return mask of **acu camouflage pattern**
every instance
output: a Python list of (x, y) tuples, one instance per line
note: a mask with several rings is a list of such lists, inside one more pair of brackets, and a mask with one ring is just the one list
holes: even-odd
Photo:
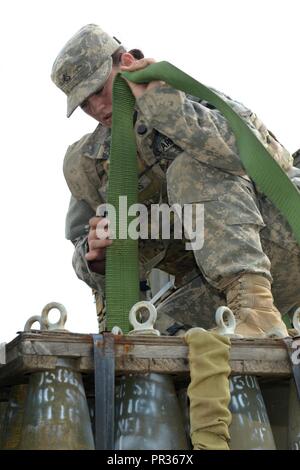
[[(226, 302), (223, 291), (230, 278), (242, 272), (259, 273), (273, 280), (273, 292), (277, 308), (284, 314), (300, 301), (300, 250), (286, 222), (270, 202), (255, 187), (243, 169), (238, 155), (234, 137), (222, 115), (206, 103), (197, 101), (165, 85), (150, 90), (137, 100), (138, 115), (135, 125), (139, 166), (139, 189), (140, 201), (147, 205), (160, 202), (204, 204), (204, 218), (205, 235), (203, 248), (194, 252), (185, 250), (185, 240), (140, 240), (140, 260), (143, 268), (155, 267), (176, 275), (175, 282), (177, 289), (159, 305), (157, 328), (168, 334), (175, 334), (182, 327), (202, 326), (206, 328), (212, 326), (215, 309)], [(71, 147), (66, 158), (69, 163), (65, 169), (65, 175), (73, 195), (78, 199), (88, 200), (98, 192), (99, 204), (104, 200), (108, 181), (108, 148), (105, 137), (99, 148), (94, 147), (95, 133)], [(292, 157), (251, 111), (239, 103), (233, 102), (234, 107), (257, 133), (260, 139), (285, 171), (289, 170), (293, 163)], [(104, 277), (91, 273), (84, 258), (87, 248), (87, 238), (84, 234), (75, 241), (74, 266), (78, 276), (94, 288), (103, 289)], [(76, 170), (68, 156), (69, 152), (80, 153), (80, 158), (85, 160), (76, 174), (76, 185), (70, 174)], [(98, 175), (88, 187), (86, 176), (96, 171)], [(289, 275), (289, 285), (285, 284)], [(89, 144), (91, 152), (87, 152)]]
[(120, 43), (106, 33), (99, 26), (90, 24), (80, 29), (66, 44), (57, 57), (53, 65), (52, 70), (51, 77), (53, 81), (67, 96), (67, 117), (70, 117), (73, 112), (85, 99), (98, 90), (103, 87), (112, 69), (112, 60), (111, 55), (120, 47)]
[(294, 165), (299, 168), (300, 168), (300, 149), (298, 149), (293, 155), (294, 161)]
[[(146, 122), (151, 123), (151, 126), (170, 138), (179, 147), (201, 162), (238, 175), (245, 175), (238, 153), (234, 136), (226, 120), (220, 112), (205, 103), (197, 102), (197, 98), (188, 99), (183, 92), (176, 91), (167, 85), (151, 89), (137, 100), (138, 106)], [(293, 166), (293, 159), (289, 152), (279, 143), (275, 137), (258, 118), (255, 114), (243, 105), (231, 99), (218, 91), (214, 90), (240, 115), (283, 169), (287, 171)]]
[[(64, 160), (63, 169), (66, 180), (70, 190), (77, 200), (83, 200), (96, 212), (97, 207), (106, 201), (106, 193), (108, 166), (110, 139), (110, 131), (99, 124), (96, 129), (92, 134), (88, 134), (69, 147)], [(85, 190), (88, 186), (89, 190)]]

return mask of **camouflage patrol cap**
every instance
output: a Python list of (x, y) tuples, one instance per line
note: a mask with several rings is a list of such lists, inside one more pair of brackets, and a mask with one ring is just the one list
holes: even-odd
[(112, 60), (111, 55), (120, 47), (120, 43), (105, 32), (98, 26), (93, 24), (89, 24), (80, 29), (66, 44), (57, 57), (52, 68), (51, 78), (56, 85), (67, 95), (67, 117), (70, 117), (74, 110), (89, 96), (102, 87), (108, 78), (112, 68)]

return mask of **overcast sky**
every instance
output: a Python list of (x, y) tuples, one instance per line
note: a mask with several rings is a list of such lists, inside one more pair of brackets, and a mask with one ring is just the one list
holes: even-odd
[(127, 48), (141, 48), (146, 56), (169, 61), (202, 82), (223, 91), (246, 105), (256, 112), (287, 148), (293, 152), (300, 147), (299, 118), (300, 97), (299, 80), (299, 0), (186, 0), (180, 3), (175, 0), (148, 1), (134, 0), (95, 1), (57, 0), (10, 0), (0, 5), (1, 73), (1, 214), (1, 314), (0, 341), (10, 341), (18, 330), (22, 330), (28, 317), (39, 314), (46, 303), (56, 301), (63, 303), (69, 312), (67, 329), (78, 332), (97, 332), (95, 309), (89, 288), (75, 277), (71, 264), (72, 244), (64, 239), (64, 221), (69, 199), (69, 192), (62, 173), (63, 158), (68, 145), (94, 129), (97, 123), (78, 110), (70, 119), (66, 119), (66, 98), (52, 83), (50, 73), (53, 61), (64, 44), (79, 28), (88, 23), (97, 23), (108, 32), (118, 37)]

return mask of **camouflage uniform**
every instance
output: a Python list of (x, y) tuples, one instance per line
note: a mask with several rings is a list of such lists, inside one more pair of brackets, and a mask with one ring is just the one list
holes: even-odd
[[(176, 291), (160, 304), (157, 328), (172, 335), (180, 325), (209, 327), (211, 323), (215, 308), (226, 301), (223, 294), (229, 280), (243, 273), (255, 273), (273, 280), (273, 292), (277, 306), (283, 314), (300, 301), (300, 275), (299, 248), (286, 223), (273, 206), (253, 184), (241, 165), (234, 136), (225, 118), (214, 108), (166, 85), (161, 85), (146, 92), (136, 101), (135, 132), (137, 144), (139, 169), (139, 200), (148, 206), (162, 202), (204, 205), (204, 246), (194, 252), (185, 250), (185, 240), (140, 240), (141, 279), (154, 266), (176, 276)], [(110, 138), (109, 131), (99, 125), (93, 134), (88, 135), (68, 148), (64, 164), (65, 176), (73, 196), (67, 219), (67, 236), (75, 245), (73, 263), (77, 275), (99, 293), (97, 307), (101, 314), (104, 307), (99, 295), (104, 293), (104, 276), (91, 272), (84, 256), (88, 248), (85, 226), (99, 204), (105, 202), (107, 193)], [(56, 59), (52, 72), (52, 80), (67, 96), (67, 112), (68, 116), (91, 95), (103, 87), (112, 69), (112, 55), (119, 49), (119, 43), (96, 25), (87, 25), (71, 38)], [(222, 95), (241, 116), (286, 172), (292, 171), (293, 159), (251, 110)], [(286, 286), (287, 274), (290, 282)]]
[[(162, 331), (173, 334), (183, 324), (187, 326), (211, 326), (215, 309), (226, 302), (222, 292), (227, 279), (242, 272), (260, 273), (273, 280), (273, 294), (277, 306), (283, 314), (300, 301), (300, 250), (287, 224), (274, 206), (255, 187), (243, 170), (236, 147), (234, 137), (222, 115), (205, 102), (199, 102), (165, 85), (147, 92), (137, 100), (137, 117), (135, 125), (139, 166), (139, 200), (148, 206), (153, 203), (166, 202), (172, 204), (203, 203), (204, 207), (205, 242), (203, 248), (194, 252), (185, 250), (185, 240), (171, 240), (167, 245), (160, 240), (140, 240), (140, 260), (146, 271), (157, 260), (156, 267), (176, 276), (175, 284), (177, 289), (160, 304), (157, 325)], [(65, 176), (77, 200), (75, 212), (84, 214), (81, 224), (87, 223), (93, 208), (105, 200), (108, 178), (107, 174), (109, 161), (109, 131), (99, 125), (93, 134), (85, 137), (68, 149), (65, 161)], [(292, 157), (267, 130), (254, 114), (242, 105), (231, 100), (231, 104), (248, 123), (286, 171), (292, 166)], [(103, 291), (105, 277), (91, 272), (84, 258), (87, 248), (87, 236), (81, 232), (81, 236), (69, 236), (75, 243), (73, 263), (77, 276), (95, 289)], [(90, 181), (93, 172), (93, 190), (81, 192), (87, 185), (83, 180), (80, 189), (74, 191), (75, 183), (88, 176)], [(73, 199), (67, 221), (73, 231), (76, 224), (70, 220), (74, 212)], [(82, 161), (76, 174), (72, 163), (77, 157)], [(286, 286), (287, 273), (290, 281)]]

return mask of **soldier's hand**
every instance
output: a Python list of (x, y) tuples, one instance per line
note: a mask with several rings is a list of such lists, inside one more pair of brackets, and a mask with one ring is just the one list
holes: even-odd
[[(137, 84), (126, 80), (135, 98), (139, 98), (141, 96), (147, 91), (162, 84), (164, 82), (157, 81), (153, 81), (146, 84)], [(126, 71), (131, 72), (143, 69), (150, 65), (150, 64), (155, 63), (155, 60), (151, 58), (144, 58), (139, 60), (135, 60), (134, 62), (129, 65), (121, 65), (120, 67), (121, 71)]]
[(90, 262), (98, 261), (104, 263), (106, 251), (106, 247), (112, 245), (112, 240), (108, 238), (111, 234), (109, 227), (109, 221), (107, 218), (99, 217), (94, 217), (89, 220), (89, 224), (90, 228), (88, 236), (88, 242), (89, 250), (85, 257)]

